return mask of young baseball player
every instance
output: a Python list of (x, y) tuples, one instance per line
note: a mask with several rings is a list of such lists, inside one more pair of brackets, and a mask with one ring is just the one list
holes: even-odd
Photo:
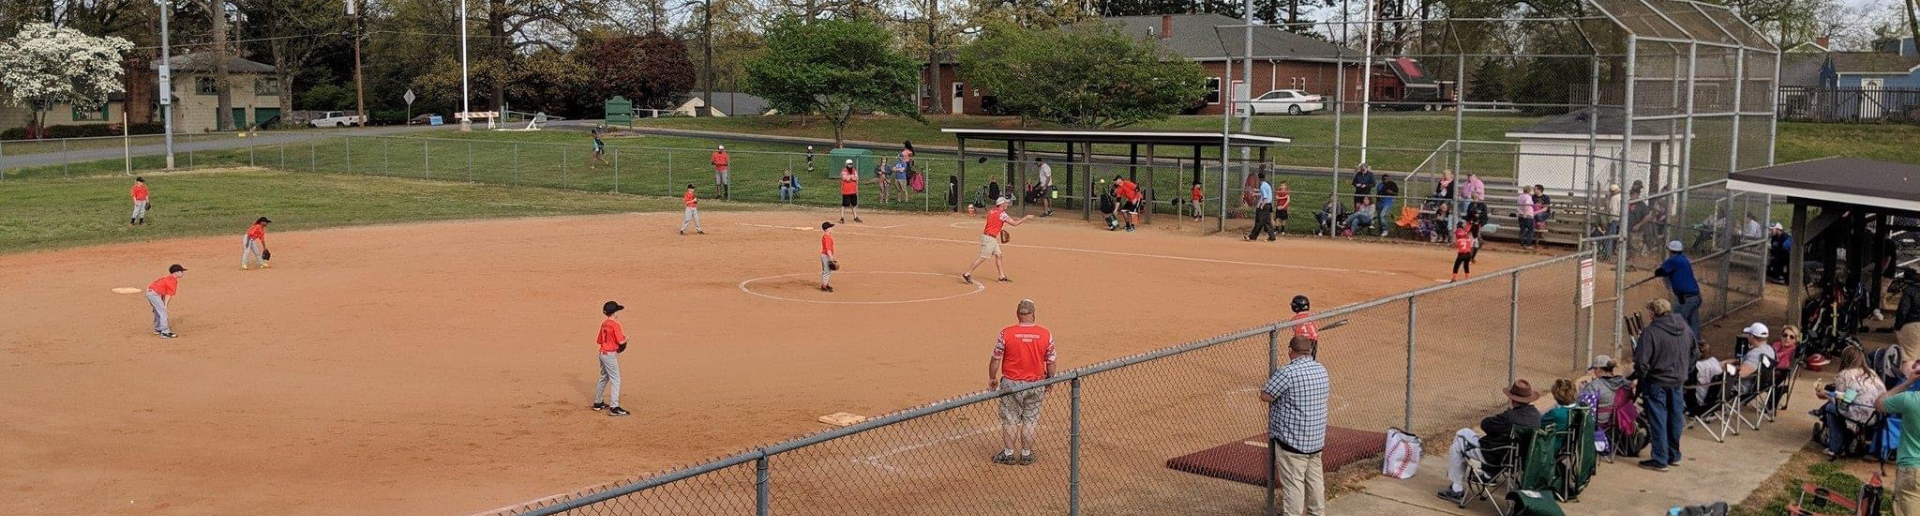
[(270, 256), (265, 240), (266, 227), (272, 221), (265, 217), (260, 217), (246, 232), (243, 242), (243, 252), (241, 260), (241, 270), (249, 270), (251, 262), (257, 259), (262, 269), (270, 268), (267, 257)]
[(1455, 229), (1453, 236), (1453, 244), (1457, 255), (1452, 267), (1451, 281), (1457, 281), (1462, 278), (1462, 271), (1466, 273), (1466, 277), (1470, 277), (1470, 265), (1474, 256), (1474, 248), (1473, 239), (1467, 224), (1463, 224)]
[(722, 199), (728, 199), (730, 194), (730, 157), (726, 151), (724, 145), (719, 145), (716, 150), (711, 156), (711, 163), (714, 169), (716, 181), (716, 195)]
[(849, 159), (845, 163), (840, 172), (840, 191), (842, 198), (840, 222), (844, 224), (848, 213), (852, 213), (854, 222), (863, 222), (858, 215), (857, 207), (858, 205), (859, 173), (856, 168), (853, 160)]
[(169, 320), (170, 301), (177, 293), (179, 280), (187, 269), (178, 264), (174, 264), (169, 267), (167, 275), (160, 278), (151, 283), (145, 293), (153, 313), (154, 325), (153, 329), (154, 333), (164, 339), (171, 339), (178, 336), (171, 331)]
[(1003, 197), (996, 201), (996, 205), (987, 215), (982, 237), (979, 257), (972, 264), (962, 276), (965, 283), (972, 284), (971, 273), (989, 258), (993, 258), (1001, 282), (1011, 282), (1004, 270), (1002, 252), (1000, 248), (1002, 232), (1006, 223), (1016, 226), (1035, 217), (1029, 215), (1016, 219), (1005, 213), (1011, 200)]
[(1138, 213), (1143, 196), (1137, 184), (1132, 181), (1117, 175), (1115, 179), (1116, 189), (1115, 195), (1119, 198), (1119, 211), (1125, 222), (1125, 231), (1130, 232), (1135, 231), (1138, 220)]
[(690, 222), (698, 234), (704, 234), (699, 218), (698, 205), (698, 201), (694, 184), (688, 184), (683, 196), (684, 211), (682, 224), (679, 229), (679, 234), (683, 236)]
[(1275, 194), (1275, 214), (1274, 212), (1275, 223), (1280, 234), (1286, 234), (1289, 217), (1290, 199), (1290, 190), (1288, 181), (1282, 180), (1279, 184)]
[(1318, 331), (1316, 323), (1304, 320), (1312, 318), (1310, 302), (1309, 297), (1302, 295), (1295, 295), (1290, 302), (1291, 309), (1294, 313), (1290, 320), (1295, 321), (1303, 321), (1292, 328), (1294, 336), (1310, 338), (1315, 342), (1313, 355), (1317, 356)]
[(819, 290), (830, 293), (835, 291), (830, 284), (830, 275), (837, 267), (835, 256), (835, 245), (831, 230), (835, 225), (831, 222), (823, 222), (821, 226), (821, 283)]
[(610, 409), (609, 415), (615, 417), (630, 415), (628, 411), (620, 407), (619, 400), (621, 380), (617, 355), (626, 349), (628, 341), (616, 316), (625, 307), (614, 301), (608, 301), (602, 305), (605, 318), (599, 329), (596, 339), (600, 372), (593, 404), (590, 408), (594, 411), (598, 411)]
[(143, 177), (136, 177), (135, 183), (131, 190), (131, 194), (133, 202), (133, 207), (132, 214), (130, 218), (130, 226), (144, 225), (147, 211), (150, 205), (149, 200), (149, 192)]

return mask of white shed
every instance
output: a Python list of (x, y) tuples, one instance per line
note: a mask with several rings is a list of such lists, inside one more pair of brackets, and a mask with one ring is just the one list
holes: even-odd
[[(1619, 110), (1603, 110), (1596, 124), (1589, 109), (1546, 118), (1533, 124), (1510, 131), (1505, 136), (1519, 140), (1516, 170), (1517, 183), (1523, 185), (1542, 185), (1555, 195), (1586, 196), (1590, 175), (1595, 189), (1603, 189), (1612, 182), (1619, 166), (1617, 162), (1623, 143), (1624, 118)], [(1643, 182), (1650, 188), (1657, 186), (1669, 188), (1679, 179), (1678, 172), (1685, 146), (1681, 144), (1680, 132), (1666, 121), (1635, 123), (1633, 145), (1626, 183)], [(1594, 133), (1592, 159), (1588, 159), (1589, 133)]]

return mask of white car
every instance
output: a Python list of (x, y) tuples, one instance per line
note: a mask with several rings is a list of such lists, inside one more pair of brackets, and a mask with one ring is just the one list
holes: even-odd
[(1309, 94), (1300, 90), (1285, 89), (1271, 91), (1248, 102), (1254, 114), (1284, 113), (1294, 115), (1309, 113), (1326, 109), (1321, 96)]
[(309, 125), (316, 128), (325, 127), (345, 127), (359, 124), (361, 118), (356, 115), (350, 115), (344, 112), (336, 111), (329, 111), (320, 116), (309, 121)]

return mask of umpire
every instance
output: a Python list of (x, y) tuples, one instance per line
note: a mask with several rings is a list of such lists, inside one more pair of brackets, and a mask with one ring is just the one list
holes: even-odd
[(1251, 241), (1257, 238), (1260, 233), (1265, 232), (1267, 236), (1267, 241), (1275, 241), (1275, 231), (1272, 222), (1272, 218), (1274, 210), (1274, 192), (1265, 172), (1259, 172), (1259, 198), (1256, 210), (1254, 227), (1244, 240)]

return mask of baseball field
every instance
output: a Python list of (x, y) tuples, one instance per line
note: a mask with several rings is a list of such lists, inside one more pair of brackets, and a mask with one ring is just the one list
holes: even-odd
[[(705, 235), (679, 236), (677, 202), (600, 194), (520, 192), (518, 204), (458, 189), (390, 195), (391, 189), (431, 183), (362, 178), (331, 186), (323, 176), (293, 176), (311, 197), (340, 196), (356, 217), (295, 199), (182, 214), (206, 226), (147, 239), (108, 225), (35, 239), (9, 226), (8, 254), (0, 255), (0, 336), (0, 453), (10, 462), (0, 473), (0, 514), (466, 514), (654, 472), (825, 428), (816, 418), (835, 412), (874, 415), (981, 390), (994, 337), (1024, 297), (1037, 302), (1038, 320), (1057, 335), (1062, 369), (1105, 361), (1285, 318), (1287, 298), (1303, 292), (1327, 308), (1436, 284), (1446, 278), (1452, 251), (1438, 247), (1309, 239), (1254, 243), (1148, 226), (1136, 233), (1112, 233), (1066, 216), (1020, 225), (1006, 251), (1010, 283), (963, 284), (957, 273), (977, 256), (978, 216), (875, 213), (835, 229), (841, 265), (833, 293), (817, 292), (819, 222), (838, 219), (833, 210), (738, 211), (722, 202), (703, 205)], [(606, 300), (617, 300), (632, 347), (621, 356), (626, 419), (588, 410), (597, 374), (592, 341)], [(111, 289), (146, 286), (175, 262), (188, 267), (173, 309), (176, 340), (150, 334), (145, 300)], [(953, 471), (916, 467), (909, 443), (886, 443), (887, 452), (864, 455), (862, 470), (927, 483)], [(240, 271), (240, 233), (257, 214), (275, 218), (273, 269)], [(1476, 269), (1495, 271), (1540, 257), (1489, 250)], [(1364, 348), (1328, 365), (1359, 371), (1369, 359), (1405, 360), (1397, 350), (1370, 358)], [(1336, 411), (1373, 402), (1357, 388), (1336, 393)], [(156, 186), (155, 228), (168, 225), (166, 182)], [(204, 174), (170, 187), (218, 189), (219, 174)], [(430, 196), (472, 197), (468, 205), (436, 210)], [(278, 175), (248, 172), (230, 180), (268, 185)], [(126, 185), (95, 178), (81, 187), (118, 193)], [(1462, 297), (1449, 311), (1492, 310)], [(290, 195), (278, 190), (234, 197), (258, 200)], [(918, 439), (935, 444), (954, 435), (931, 431)], [(1505, 339), (1505, 327), (1489, 327), (1486, 336)], [(207, 221), (232, 218), (231, 232)], [(1399, 407), (1397, 389), (1381, 404)], [(990, 262), (975, 277), (993, 278)]]

